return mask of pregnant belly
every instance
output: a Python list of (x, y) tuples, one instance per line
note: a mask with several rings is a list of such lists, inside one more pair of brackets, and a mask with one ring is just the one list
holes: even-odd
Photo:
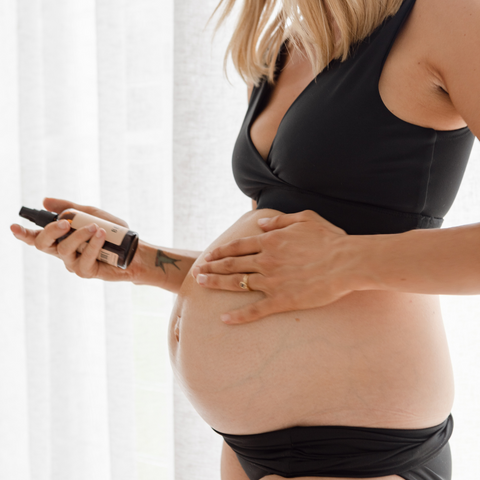
[[(208, 424), (219, 431), (234, 434), (252, 434), (294, 426), (323, 425), (348, 425), (387, 428), (424, 428), (439, 424), (447, 417), (453, 403), (453, 378), (448, 349), (437, 297), (393, 292), (369, 291), (355, 292), (327, 306), (272, 315), (260, 321), (242, 325), (224, 325), (219, 318), (221, 314), (262, 298), (262, 292), (231, 292), (201, 288), (189, 272), (181, 288), (171, 317), (169, 343), (173, 369), (185, 393), (195, 408)], [(196, 263), (202, 262), (204, 255), (214, 247), (235, 239), (262, 233), (256, 222), (258, 218), (277, 215), (277, 211), (264, 209), (247, 213), (215, 241), (199, 258)]]

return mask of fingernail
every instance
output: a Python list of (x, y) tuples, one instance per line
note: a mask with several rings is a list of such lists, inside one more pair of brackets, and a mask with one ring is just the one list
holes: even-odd
[(200, 270), (200, 268), (196, 266), (192, 270), (192, 275), (195, 277), (199, 274)]
[(95, 236), (95, 237), (100, 238), (103, 234), (103, 230), (99, 228), (96, 233)]
[(262, 218), (258, 220), (258, 224), (262, 226), (266, 225), (269, 221), (271, 219), (267, 218)]
[(223, 322), (227, 323), (231, 321), (231, 315), (227, 314), (222, 314), (221, 317), (220, 317)]
[(199, 284), (204, 285), (206, 283), (207, 279), (207, 275), (202, 274), (198, 274), (196, 279)]
[(59, 223), (59, 227), (62, 229), (66, 229), (70, 227), (70, 223), (66, 220), (61, 220)]
[(207, 253), (204, 258), (205, 262), (206, 260), (207, 262), (212, 260), (212, 256), (211, 253)]
[(88, 229), (89, 232), (94, 233), (97, 229), (97, 225), (95, 224), (93, 224), (89, 226)]

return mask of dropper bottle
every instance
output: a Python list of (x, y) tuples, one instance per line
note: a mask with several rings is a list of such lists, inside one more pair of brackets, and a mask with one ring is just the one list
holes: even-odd
[[(138, 245), (139, 238), (137, 233), (129, 230), (126, 228), (108, 221), (71, 208), (65, 210), (59, 214), (43, 210), (38, 210), (22, 207), (18, 215), (31, 221), (40, 227), (44, 227), (50, 223), (61, 220), (66, 220), (70, 223), (71, 229), (56, 241), (61, 242), (75, 231), (91, 223), (95, 223), (106, 231), (106, 238), (103, 246), (99, 253), (97, 260), (124, 269), (128, 267), (132, 260)], [(86, 247), (88, 242), (84, 242), (77, 250), (80, 254)]]

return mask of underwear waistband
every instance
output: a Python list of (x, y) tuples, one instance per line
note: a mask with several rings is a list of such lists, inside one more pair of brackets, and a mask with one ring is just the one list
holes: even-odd
[(245, 462), (281, 476), (330, 476), (360, 478), (377, 477), (404, 473), (426, 464), (438, 455), (447, 443), (453, 431), (453, 419), (450, 415), (443, 423), (433, 427), (412, 430), (402, 429), (375, 428), (344, 426), (319, 426), (295, 427), (269, 432), (247, 435), (234, 435), (218, 432), (235, 452), (241, 464)]

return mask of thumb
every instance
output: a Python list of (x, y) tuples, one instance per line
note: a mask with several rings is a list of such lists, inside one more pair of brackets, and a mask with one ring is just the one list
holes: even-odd
[(63, 199), (59, 199), (46, 197), (43, 202), (44, 207), (48, 210), (56, 213), (60, 213), (64, 210), (71, 208), (87, 213), (91, 215), (111, 222), (118, 225), (128, 228), (128, 224), (123, 220), (105, 211), (95, 207), (82, 205), (69, 201)]
[(76, 204), (72, 202), (66, 200), (54, 198), (46, 197), (43, 201), (43, 205), (47, 210), (51, 212), (60, 213), (64, 210), (71, 208), (76, 208)]
[(231, 311), (221, 316), (223, 322), (230, 325), (249, 323), (256, 321), (274, 313), (281, 311), (281, 306), (279, 310), (279, 302), (271, 298), (267, 298), (248, 305), (240, 309)]

